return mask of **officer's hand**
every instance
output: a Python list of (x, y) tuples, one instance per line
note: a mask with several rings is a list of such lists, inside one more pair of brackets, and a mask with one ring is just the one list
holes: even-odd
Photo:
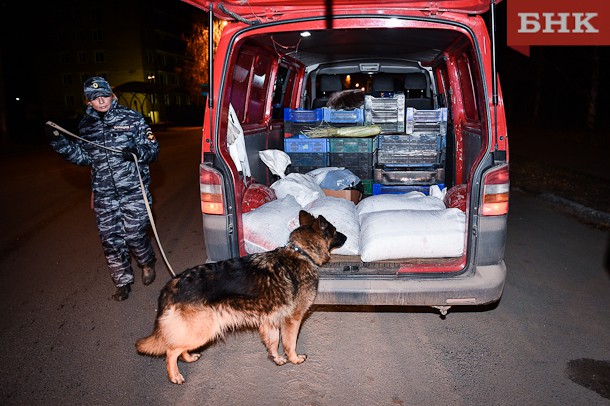
[(51, 141), (58, 140), (63, 137), (63, 134), (57, 129), (52, 126), (47, 124), (45, 127), (45, 134), (47, 138)]
[(134, 155), (134, 153), (137, 158), (138, 152), (136, 148), (137, 147), (131, 146), (133, 147), (128, 147), (123, 149), (122, 152), (123, 159), (127, 161), (135, 161)]

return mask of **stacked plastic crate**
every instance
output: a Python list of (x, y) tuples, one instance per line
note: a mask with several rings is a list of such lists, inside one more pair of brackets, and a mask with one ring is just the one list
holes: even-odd
[(300, 134), (305, 130), (316, 127), (323, 125), (324, 113), (322, 108), (312, 109), (314, 110), (298, 109), (284, 108), (284, 132), (286, 138), (295, 136)]
[(364, 113), (362, 108), (357, 108), (346, 110), (340, 109), (338, 110), (326, 107), (322, 107), (324, 123), (328, 125), (333, 127), (337, 127), (356, 126), (363, 125), (364, 121)]
[[(374, 143), (372, 138), (363, 138), (335, 137), (329, 139), (329, 165), (333, 167), (343, 167), (349, 170), (361, 179), (367, 193), (366, 185), (372, 185), (373, 147)], [(361, 107), (349, 110), (336, 110), (325, 107), (324, 109), (324, 123), (333, 127), (340, 127), (359, 126), (364, 124), (364, 111)]]
[(284, 130), (285, 134), (284, 145), (284, 150), (289, 156), (291, 160), (291, 164), (288, 168), (288, 172), (297, 173), (306, 173), (314, 169), (329, 166), (329, 161), (328, 138), (309, 138), (302, 133), (302, 131), (322, 125), (324, 116), (322, 108), (312, 110), (284, 108)]
[(413, 108), (406, 108), (405, 134), (382, 134), (378, 136), (375, 154), (375, 162), (373, 194), (388, 193), (403, 193), (413, 190), (428, 191), (430, 185), (437, 184), (442, 185), (444, 181), (444, 167), (446, 143), (447, 121), (447, 108), (441, 108), (434, 110), (417, 110)]
[(374, 97), (370, 95), (365, 95), (364, 110), (364, 120), (366, 124), (374, 124), (379, 125), (382, 129), (382, 133), (405, 133), (405, 94), (397, 94), (390, 97)]
[(349, 170), (360, 178), (365, 188), (365, 194), (372, 194), (367, 192), (367, 185), (372, 185), (373, 173), (373, 164), (374, 138), (355, 138), (339, 137), (329, 139), (330, 162), (330, 166), (335, 167), (343, 167)]

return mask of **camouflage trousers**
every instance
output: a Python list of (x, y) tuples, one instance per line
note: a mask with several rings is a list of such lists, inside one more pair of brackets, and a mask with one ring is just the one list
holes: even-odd
[(131, 253), (135, 258), (138, 265), (142, 266), (151, 262), (155, 257), (148, 233), (150, 222), (141, 193), (133, 193), (125, 196), (100, 196), (94, 195), (94, 210), (96, 217), (96, 221), (104, 252), (110, 271), (111, 278), (117, 288), (134, 282), (134, 274), (131, 265)]

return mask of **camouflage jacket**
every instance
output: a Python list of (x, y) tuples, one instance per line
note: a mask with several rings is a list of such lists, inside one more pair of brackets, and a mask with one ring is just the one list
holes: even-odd
[[(139, 180), (135, 163), (124, 159), (120, 151), (125, 148), (133, 146), (137, 149), (138, 163), (143, 181), (146, 187), (148, 198), (151, 198), (148, 188), (150, 181), (150, 173), (148, 164), (156, 160), (159, 152), (159, 146), (149, 126), (141, 115), (135, 111), (119, 104), (113, 99), (113, 105), (103, 118), (91, 106), (87, 107), (85, 115), (79, 125), (79, 136), (96, 144), (92, 144), (78, 139), (58, 137), (51, 142), (51, 146), (66, 160), (77, 165), (91, 165), (92, 187), (95, 196), (116, 196), (132, 193), (141, 193)], [(102, 146), (114, 149), (120, 152), (116, 152), (102, 148)]]

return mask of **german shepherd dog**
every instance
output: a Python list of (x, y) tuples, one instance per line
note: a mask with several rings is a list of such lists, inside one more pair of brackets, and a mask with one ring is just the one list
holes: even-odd
[[(257, 328), (270, 358), (279, 366), (288, 363), (299, 364), (305, 361), (306, 354), (296, 354), (296, 343), (303, 317), (315, 300), (319, 280), (318, 267), (330, 261), (330, 251), (343, 245), (347, 238), (321, 215), (316, 218), (302, 209), (299, 214), (300, 226), (291, 233), (287, 245), (270, 251), (198, 266), (186, 270), (170, 280), (162, 290), (159, 297), (158, 310), (152, 334), (136, 341), (137, 353), (154, 356), (166, 355), (166, 365), (169, 381), (181, 385), (185, 380), (178, 368), (178, 357), (187, 362), (194, 362), (202, 355), (198, 352), (192, 352), (221, 337), (228, 331), (243, 327)], [(279, 355), (278, 351), (280, 336), (286, 357)]]

